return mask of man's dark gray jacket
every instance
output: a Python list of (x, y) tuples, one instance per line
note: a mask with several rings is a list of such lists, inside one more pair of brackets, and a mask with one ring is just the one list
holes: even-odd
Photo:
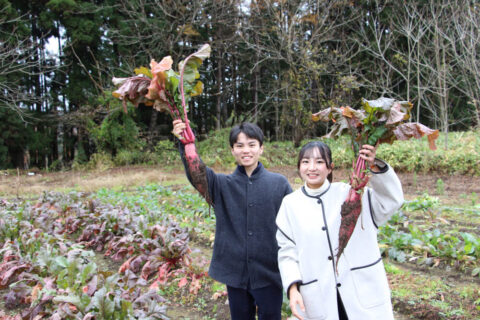
[[(216, 231), (212, 258), (209, 270), (209, 275), (216, 280), (232, 287), (246, 289), (248, 284), (253, 289), (274, 285), (281, 288), (281, 280), (279, 272), (277, 259), (278, 247), (276, 240), (276, 234), (277, 228), (275, 222), (276, 216), (284, 196), (292, 192), (291, 186), (283, 175), (270, 172), (260, 163), (249, 178), (243, 166), (238, 166), (232, 174), (217, 174), (211, 169), (207, 167), (207, 176), (209, 195), (212, 200), (216, 219)], [(191, 179), (181, 146), (180, 150), (188, 178), (191, 183)]]

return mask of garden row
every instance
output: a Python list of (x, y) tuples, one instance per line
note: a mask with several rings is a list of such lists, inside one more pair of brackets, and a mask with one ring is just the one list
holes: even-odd
[[(167, 319), (165, 299), (160, 295), (162, 286), (173, 283), (176, 287), (196, 293), (201, 288), (201, 280), (206, 274), (202, 266), (195, 265), (190, 259), (189, 236), (188, 230), (169, 218), (168, 209), (162, 206), (162, 198), (173, 192), (156, 185), (155, 196), (146, 203), (109, 203), (108, 191), (102, 190), (97, 194), (89, 196), (81, 193), (62, 194), (58, 193), (46, 193), (35, 203), (13, 203), (2, 200), (0, 207), (0, 289), (2, 289), (5, 309), (13, 311), (2, 315), (0, 319), (32, 319), (39, 315), (53, 319)], [(98, 252), (108, 257), (118, 269), (98, 267)]]
[(389, 257), (400, 262), (410, 261), (429, 266), (440, 266), (453, 267), (462, 272), (469, 271), (472, 276), (480, 278), (480, 236), (478, 227), (480, 223), (480, 205), (462, 208), (454, 208), (440, 205), (438, 198), (425, 194), (411, 201), (407, 201), (402, 208), (392, 218), (388, 223), (380, 228), (379, 239), (382, 248)]
[(435, 320), (440, 319), (463, 320), (480, 318), (480, 232), (480, 205), (476, 202), (477, 196), (472, 193), (470, 205), (465, 199), (466, 206), (447, 206), (440, 203), (438, 198), (424, 194), (407, 203), (397, 212), (388, 223), (379, 229), (379, 238), (380, 246), (386, 258), (386, 267), (392, 291), (392, 298), (395, 310), (408, 316), (412, 319), (422, 319)]

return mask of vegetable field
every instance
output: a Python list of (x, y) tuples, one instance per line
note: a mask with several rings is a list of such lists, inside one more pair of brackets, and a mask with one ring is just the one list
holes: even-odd
[[(29, 175), (11, 172), (1, 175), (0, 193), (0, 319), (228, 319), (225, 287), (209, 278), (207, 272), (214, 232), (214, 216), (206, 204), (187, 182), (182, 171), (175, 172), (152, 168), (135, 167), (88, 173), (59, 173)], [(480, 177), (400, 174), (408, 201), (380, 231), (379, 237), (392, 290), (393, 302), (398, 319), (480, 319)], [(293, 167), (270, 168), (286, 175), (295, 189), (300, 183)], [(335, 171), (334, 180), (347, 179), (348, 171)], [(284, 303), (285, 320), (290, 315)]]

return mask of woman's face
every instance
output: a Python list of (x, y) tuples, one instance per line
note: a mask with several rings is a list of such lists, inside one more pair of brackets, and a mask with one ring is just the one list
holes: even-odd
[(328, 168), (325, 160), (321, 156), (320, 152), (317, 147), (310, 151), (306, 152), (304, 157), (300, 160), (299, 173), (303, 181), (305, 181), (308, 187), (314, 189), (320, 188), (323, 184), (332, 170)]

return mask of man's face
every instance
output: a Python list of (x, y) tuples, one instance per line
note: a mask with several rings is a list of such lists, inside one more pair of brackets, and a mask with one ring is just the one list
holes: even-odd
[(236, 141), (233, 146), (231, 150), (232, 154), (235, 158), (237, 164), (245, 167), (245, 169), (251, 168), (255, 168), (258, 164), (260, 156), (263, 152), (263, 146), (260, 146), (260, 142), (258, 140), (247, 137), (242, 131), (238, 136)]

